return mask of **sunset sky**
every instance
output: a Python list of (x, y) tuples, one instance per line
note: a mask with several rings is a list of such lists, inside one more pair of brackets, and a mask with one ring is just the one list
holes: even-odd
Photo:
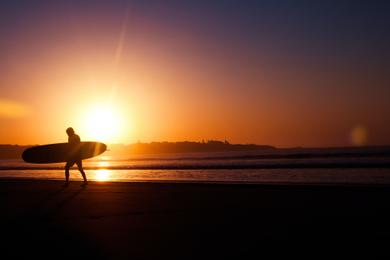
[(384, 1), (201, 1), (171, 0), (139, 1), (16, 1), (0, 2), (0, 143), (15, 144), (40, 144), (67, 141), (65, 129), (72, 125), (83, 139), (120, 143), (219, 139), (237, 143), (269, 144), (281, 147), (300, 146), (390, 145), (390, 1)]

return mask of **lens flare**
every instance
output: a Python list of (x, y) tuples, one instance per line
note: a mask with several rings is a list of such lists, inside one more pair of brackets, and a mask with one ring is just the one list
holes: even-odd
[(367, 144), (367, 131), (365, 127), (361, 125), (357, 125), (359, 126), (355, 126), (351, 131), (350, 136), (350, 140), (352, 144), (353, 145), (357, 146), (361, 146)]

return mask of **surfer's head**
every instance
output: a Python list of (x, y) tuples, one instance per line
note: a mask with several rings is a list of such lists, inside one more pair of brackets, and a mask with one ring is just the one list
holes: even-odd
[(75, 134), (74, 129), (71, 127), (70, 127), (66, 129), (66, 134), (67, 132), (68, 136), (71, 136)]

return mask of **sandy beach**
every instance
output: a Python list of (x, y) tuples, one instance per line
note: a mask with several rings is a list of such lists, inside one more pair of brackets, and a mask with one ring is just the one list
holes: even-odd
[(228, 257), (250, 258), (270, 254), (276, 256), (309, 256), (313, 252), (331, 256), (337, 251), (347, 256), (366, 254), (370, 256), (388, 253), (387, 246), (390, 241), (390, 225), (388, 219), (390, 187), (273, 185), (194, 184), (186, 183), (122, 183), (92, 182), (84, 190), (78, 182), (73, 182), (65, 189), (60, 181), (14, 180), (0, 180), (2, 252), (10, 258), (21, 256), (28, 257), (90, 257), (101, 259), (116, 258), (139, 259), (217, 259)]

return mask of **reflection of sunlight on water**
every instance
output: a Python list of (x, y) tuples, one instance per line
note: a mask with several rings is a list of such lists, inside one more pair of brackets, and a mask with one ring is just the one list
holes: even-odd
[(104, 168), (102, 167), (106, 167), (110, 166), (109, 162), (107, 161), (99, 161), (97, 164), (98, 166)]
[[(97, 181), (108, 181), (110, 179), (111, 175), (111, 171), (107, 169), (100, 169), (95, 171), (95, 177)], [(108, 167), (110, 165), (109, 162), (105, 161), (100, 161), (99, 163), (98, 161), (98, 166), (104, 168), (104, 167)]]
[(112, 160), (112, 156), (108, 155), (103, 155), (105, 154), (101, 155), (95, 158), (95, 161), (103, 162)]
[(111, 174), (110, 170), (102, 169), (104, 170), (96, 170), (95, 173), (95, 177), (97, 181), (108, 181), (110, 178)]

